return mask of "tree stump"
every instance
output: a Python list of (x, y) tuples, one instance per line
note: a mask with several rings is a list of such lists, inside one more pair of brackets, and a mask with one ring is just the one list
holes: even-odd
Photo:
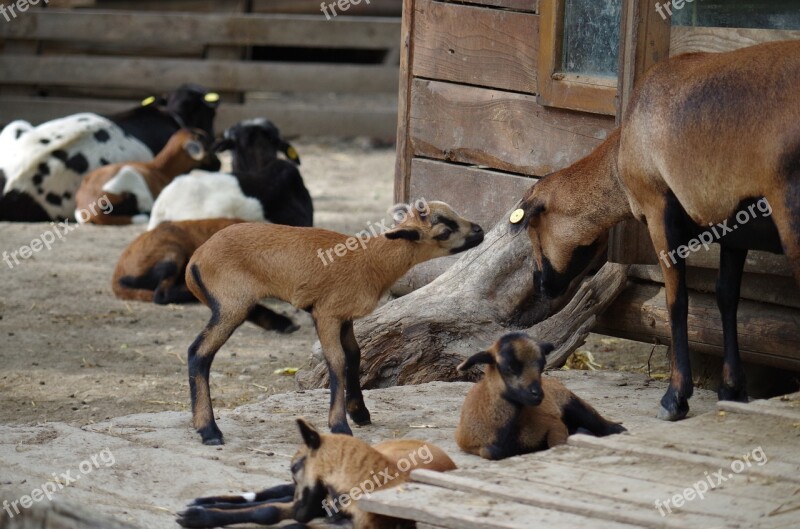
[[(549, 319), (544, 319), (559, 307), (548, 306), (534, 290), (532, 249), (526, 229), (511, 235), (508, 222), (502, 221), (490, 231), (481, 245), (467, 252), (445, 272), (431, 283), (407, 295), (389, 302), (354, 324), (355, 333), (362, 350), (361, 385), (366, 389), (440, 381), (473, 380), (478, 373), (459, 373), (456, 368), (465, 357), (486, 347), (503, 334), (512, 331), (524, 331), (541, 340), (553, 343), (557, 347), (548, 358), (548, 367), (561, 366), (572, 352), (584, 342), (596, 318), (626, 286), (628, 266), (607, 263), (595, 274), (582, 283), (577, 279), (568, 297), (568, 303)], [(303, 389), (327, 387), (328, 375), (325, 363), (321, 361), (309, 369), (300, 371), (297, 376), (298, 385)]]

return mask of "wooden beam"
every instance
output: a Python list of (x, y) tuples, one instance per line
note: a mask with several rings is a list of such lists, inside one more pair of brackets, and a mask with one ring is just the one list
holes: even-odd
[(725, 52), (766, 42), (800, 39), (800, 30), (785, 30), (741, 28), (692, 27), (683, 26), (676, 26), (672, 28), (669, 51), (671, 56), (693, 52)]
[(403, 12), (401, 32), (400, 55), (400, 72), (398, 106), (398, 118), (396, 130), (397, 138), (396, 157), (394, 183), (394, 202), (407, 202), (409, 198), (409, 187), (411, 164), (413, 152), (410, 140), (410, 128), (409, 123), (412, 104), (411, 100), (412, 92), (414, 53), (415, 44), (413, 39), (415, 18), (415, 0), (403, 0)]
[[(741, 300), (738, 312), (738, 334), (741, 356), (746, 361), (787, 369), (800, 370), (800, 310), (746, 300)], [(630, 283), (627, 288), (598, 319), (594, 331), (601, 333), (652, 343), (654, 339), (669, 344), (671, 333), (666, 305), (664, 289), (659, 285)], [(690, 348), (698, 352), (722, 356), (723, 348), (722, 325), (714, 295), (691, 292), (689, 299), (688, 332)]]
[[(363, 100), (330, 104), (325, 101), (309, 103), (278, 99), (274, 100), (252, 101), (242, 105), (221, 105), (216, 122), (216, 127), (221, 130), (230, 126), (241, 120), (261, 116), (269, 118), (277, 124), (284, 135), (335, 136), (355, 136), (392, 137), (395, 131), (397, 110), (393, 104), (380, 103), (371, 105), (365, 104)], [(18, 118), (38, 123), (77, 112), (96, 112), (102, 114), (111, 114), (129, 109), (139, 103), (132, 101), (9, 97), (0, 97), (0, 122), (8, 122)]]
[(42, 85), (46, 87), (74, 87), (101, 86), (105, 88), (126, 88), (149, 93), (170, 90), (188, 80), (218, 91), (248, 91), (305, 93), (309, 92), (372, 93), (394, 93), (397, 87), (398, 71), (394, 66), (314, 63), (252, 62), (233, 60), (213, 60), (109, 57), (79, 56), (32, 56), (0, 55), (0, 82), (4, 85)]
[(143, 42), (168, 46), (188, 41), (212, 45), (266, 46), (292, 46), (320, 48), (384, 49), (394, 47), (399, 40), (400, 24), (397, 19), (374, 17), (351, 17), (339, 16), (330, 21), (319, 15), (268, 15), (170, 13), (88, 10), (63, 10), (48, 9), (29, 13), (10, 24), (0, 24), (0, 39), (31, 39), (104, 43), (129, 43), (134, 45)]
[(539, 0), (461, 0), (461, 2), (468, 4), (473, 4), (494, 7), (526, 12), (537, 13), (539, 5)]
[(535, 96), (441, 82), (416, 79), (412, 84), (412, 103), (409, 132), (415, 156), (485, 166), (505, 171), (533, 176), (542, 176), (561, 168), (591, 152), (608, 134), (614, 126), (613, 118), (603, 116), (582, 114), (564, 110), (543, 107), (537, 103)]
[(415, 4), (414, 23), (415, 58), (413, 68), (413, 76), (534, 94), (537, 90), (538, 16), (532, 14), (425, 0), (417, 0)]

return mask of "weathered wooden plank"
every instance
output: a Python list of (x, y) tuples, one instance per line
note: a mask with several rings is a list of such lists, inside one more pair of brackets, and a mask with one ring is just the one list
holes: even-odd
[[(221, 131), (241, 120), (261, 116), (266, 117), (277, 123), (285, 135), (336, 136), (344, 137), (351, 136), (393, 137), (396, 125), (396, 107), (392, 104), (367, 105), (362, 102), (352, 101), (347, 104), (327, 104), (323, 101), (314, 104), (277, 99), (251, 102), (242, 105), (224, 104), (220, 107), (215, 126)], [(138, 103), (131, 101), (116, 101), (44, 98), (0, 97), (0, 122), (7, 122), (17, 119), (25, 119), (37, 123), (78, 112), (93, 112), (109, 114), (126, 110)]]
[[(674, 472), (676, 465), (683, 475), (677, 484), (669, 483), (665, 476), (665, 466), (662, 460), (641, 458), (635, 461), (635, 466), (644, 477), (612, 474), (595, 469), (595, 465), (587, 464), (579, 466), (543, 458), (533, 461), (527, 458), (518, 461), (516, 466), (483, 465), (474, 469), (460, 469), (447, 475), (465, 476), (491, 483), (499, 483), (513, 489), (513, 494), (526, 495), (529, 490), (547, 489), (568, 500), (576, 496), (579, 501), (591, 500), (595, 503), (610, 503), (628, 511), (637, 509), (644, 513), (657, 511), (655, 500), (669, 498), (705, 477), (694, 464), (671, 464), (669, 470)], [(749, 478), (730, 482), (723, 488), (713, 488), (701, 502), (689, 502), (679, 510), (707, 520), (699, 526), (717, 526), (721, 520), (732, 521), (755, 520), (774, 510), (783, 500), (791, 498), (788, 486), (778, 491), (770, 480), (761, 480)], [(626, 471), (634, 467), (634, 462), (628, 463), (621, 461), (620, 466)], [(572, 450), (586, 453), (584, 449), (574, 448)]]
[(0, 81), (7, 85), (41, 84), (49, 87), (60, 86), (70, 87), (100, 85), (106, 88), (118, 88), (140, 89), (149, 93), (171, 89), (189, 80), (218, 91), (294, 92), (393, 93), (397, 90), (398, 72), (396, 66), (269, 62), (249, 62), (233, 60), (214, 60), (150, 59), (115, 57), (68, 56), (25, 57), (13, 55), (1, 55), (0, 60)]
[[(530, 529), (532, 521), (536, 520), (536, 525), (550, 529), (584, 527), (591, 527), (591, 520), (578, 515), (539, 508), (512, 502), (424, 485), (410, 484), (374, 493), (370, 497), (359, 500), (359, 507), (369, 512), (405, 519), (415, 520), (428, 524), (449, 529)], [(629, 525), (605, 521), (602, 527), (616, 529), (630, 529)]]
[(537, 104), (534, 96), (441, 82), (417, 79), (412, 82), (412, 98), (409, 128), (414, 154), (418, 156), (478, 165), (526, 175), (545, 175), (586, 155), (606, 137), (614, 125), (612, 118), (546, 108)]
[[(662, 438), (660, 443), (651, 439), (644, 440), (627, 435), (598, 438), (586, 435), (579, 434), (571, 436), (568, 440), (568, 445), (589, 448), (609, 448), (621, 453), (645, 454), (650, 456), (691, 463), (717, 469), (729, 469), (731, 464), (731, 458), (739, 455), (732, 456), (727, 453), (719, 453), (714, 456), (704, 455), (681, 449), (669, 441)], [(800, 483), (800, 468), (796, 465), (789, 464), (778, 461), (773, 461), (762, 467), (752, 466), (745, 469), (741, 474), (757, 476), (762, 478), (783, 480), (795, 483)]]
[[(741, 298), (746, 299), (796, 308), (800, 308), (800, 291), (792, 277), (747, 272), (743, 275), (741, 287)], [(707, 268), (687, 267), (687, 284), (690, 289), (711, 293), (716, 292), (716, 282), (718, 275), (718, 270)], [(659, 265), (633, 265), (629, 270), (629, 277), (663, 284), (663, 274)]]
[[(741, 356), (745, 360), (787, 369), (800, 369), (800, 327), (797, 323), (800, 317), (797, 309), (742, 300), (738, 312), (738, 333)], [(606, 312), (598, 317), (596, 332), (651, 342), (655, 336), (663, 343), (669, 343), (671, 334), (663, 287), (655, 285), (631, 283)], [(714, 295), (693, 292), (690, 296), (689, 303), (688, 330), (690, 347), (697, 351), (721, 356), (723, 343), (721, 321)]]
[(416, 0), (415, 5), (414, 41), (415, 51), (412, 72), (414, 76), (489, 87), (533, 94), (537, 92), (536, 68), (538, 49), (538, 16), (532, 14), (424, 0)]
[[(259, 13), (284, 13), (303, 14), (322, 15), (321, 0), (252, 0), (252, 12)], [(402, 0), (372, 0), (368, 3), (364, 1), (347, 3), (348, 8), (344, 13), (348, 16), (401, 16)], [(325, 5), (335, 4), (335, 0), (326, 0)], [(336, 10), (337, 14), (342, 12), (337, 4)]]
[[(536, 13), (538, 12), (539, 0), (455, 0), (468, 4), (482, 5), (501, 8)], [(443, 0), (446, 1), (453, 1), (451, 0)]]
[(76, 11), (47, 9), (28, 13), (11, 24), (0, 24), (0, 38), (13, 39), (31, 39), (104, 43), (129, 43), (134, 45), (145, 42), (167, 46), (193, 41), (211, 45), (251, 45), (296, 46), (318, 48), (381, 49), (395, 47), (399, 41), (400, 23), (397, 19), (374, 17), (338, 17), (328, 22), (324, 16), (308, 15), (249, 15), (216, 13), (204, 14), (182, 13), (156, 13), (119, 11), (81, 10)]
[(472, 477), (463, 472), (440, 473), (423, 470), (417, 470), (411, 473), (414, 481), (451, 490), (491, 497), (501, 500), (584, 516), (591, 519), (615, 522), (656, 529), (666, 528), (683, 529), (688, 526), (708, 525), (715, 521), (712, 517), (686, 512), (677, 513), (674, 517), (664, 518), (648, 504), (648, 510), (640, 509), (628, 502), (607, 497), (602, 500), (590, 493), (566, 494), (564, 490), (554, 490), (548, 486), (538, 487), (524, 481), (512, 479), (504, 476), (500, 478), (489, 473), (475, 472)]
[(503, 216), (538, 179), (530, 178), (477, 168), (431, 160), (415, 158), (412, 162), (410, 189), (412, 198), (423, 197), (429, 200), (442, 200), (452, 205), (466, 218), (474, 220), (488, 231), (498, 222), (503, 220)]
[(684, 26), (673, 26), (671, 30), (670, 43), (670, 56), (692, 52), (725, 52), (765, 42), (800, 39), (800, 30), (785, 30), (737, 28), (696, 27)]
[(401, 33), (400, 62), (400, 77), (398, 97), (398, 111), (395, 172), (394, 179), (394, 201), (399, 202), (407, 202), (409, 198), (409, 183), (413, 151), (409, 137), (410, 129), (409, 124), (411, 108), (412, 85), (413, 77), (410, 69), (414, 59), (414, 42), (412, 38), (415, 20), (414, 0), (403, 0), (403, 12)]

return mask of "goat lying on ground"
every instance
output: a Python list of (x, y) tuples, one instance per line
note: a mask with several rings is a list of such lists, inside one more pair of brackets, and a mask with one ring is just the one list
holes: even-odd
[(127, 162), (108, 165), (95, 170), (84, 177), (76, 194), (77, 210), (84, 209), (105, 195), (114, 207), (114, 215), (92, 215), (87, 218), (77, 214), (78, 222), (108, 225), (124, 225), (133, 223), (137, 217), (147, 217), (141, 214), (150, 213), (155, 197), (176, 177), (201, 166), (220, 165), (215, 155), (208, 150), (209, 139), (205, 132), (198, 130), (180, 129), (170, 139), (167, 144), (151, 162)]
[[(360, 351), (353, 332), (353, 320), (371, 313), (390, 286), (415, 265), (433, 258), (466, 251), (482, 242), (484, 234), (481, 227), (460, 217), (444, 202), (423, 203), (415, 208), (402, 204), (395, 206), (392, 214), (398, 222), (396, 227), (380, 235), (351, 244), (355, 239), (346, 235), (320, 229), (251, 223), (232, 226), (218, 233), (196, 251), (187, 268), (186, 283), (190, 291), (212, 310), (211, 319), (188, 350), (188, 366), (194, 426), (201, 435), (205, 444), (223, 444), (222, 435), (214, 420), (208, 383), (210, 368), (215, 354), (239, 325), (248, 318), (263, 318), (272, 312), (258, 303), (264, 297), (278, 298), (310, 313), (314, 320), (330, 374), (331, 384), (331, 405), (328, 422), (332, 432), (351, 434), (345, 411), (345, 385), (347, 412), (358, 425), (370, 424), (370, 416), (362, 398), (359, 381)], [(322, 250), (335, 247), (344, 250), (338, 258), (326, 264), (318, 257)]]
[[(217, 152), (231, 150), (232, 156), (233, 176), (225, 173), (204, 173), (201, 182), (189, 176), (176, 179), (163, 192), (154, 205), (149, 225), (150, 230), (164, 220), (183, 220), (219, 217), (235, 217), (250, 220), (267, 220), (274, 223), (297, 226), (311, 226), (313, 222), (313, 207), (311, 199), (296, 165), (300, 163), (296, 150), (280, 136), (278, 129), (269, 121), (262, 119), (242, 121), (226, 131), (223, 139), (216, 143), (213, 149)], [(279, 159), (277, 155), (278, 150), (284, 152), (290, 161)]]
[[(417, 440), (403, 439), (388, 441), (372, 446), (355, 438), (339, 434), (322, 434), (302, 419), (297, 420), (304, 444), (292, 459), (292, 484), (282, 485), (256, 493), (246, 493), (241, 495), (198, 498), (184, 511), (179, 513), (178, 522), (183, 527), (206, 528), (245, 523), (270, 525), (290, 518), (306, 524), (313, 519), (336, 515), (351, 519), (355, 529), (386, 529), (398, 527), (399, 520), (365, 512), (359, 509), (357, 501), (363, 495), (405, 483), (412, 469), (424, 469), (441, 472), (455, 470), (456, 466), (446, 453), (434, 445)], [(296, 523), (292, 528), (308, 527)]]
[(527, 334), (511, 333), (502, 337), (486, 351), (479, 352), (466, 360), (457, 368), (462, 372), (475, 365), (483, 364), (487, 367), (483, 379), (470, 390), (463, 405), (460, 422), (455, 434), (457, 443), (464, 451), (489, 459), (499, 459), (546, 449), (565, 443), (569, 435), (584, 430), (596, 436), (604, 436), (625, 431), (621, 425), (604, 419), (597, 411), (554, 379), (542, 377), (546, 356), (553, 348), (552, 344), (534, 342)]
[(196, 85), (187, 84), (161, 97), (149, 97), (142, 105), (121, 113), (106, 117), (90, 113), (75, 114), (43, 123), (17, 137), (12, 149), (0, 149), (0, 169), (6, 176), (4, 193), (0, 201), (0, 220), (34, 222), (68, 218), (75, 212), (75, 195), (83, 178), (87, 173), (110, 163), (149, 160), (164, 147), (171, 136), (180, 128), (199, 128), (213, 138), (213, 121), (219, 101), (219, 95)]
[[(720, 274), (717, 283), (717, 299), (723, 321), (724, 365), (719, 399), (747, 401), (745, 382), (738, 349), (736, 318), (743, 267), (749, 248), (786, 254), (800, 285), (800, 114), (797, 88), (800, 84), (800, 41), (763, 44), (726, 53), (697, 53), (678, 56), (653, 67), (636, 87), (621, 127), (586, 158), (539, 181), (523, 198), (524, 221), (512, 226), (514, 232), (526, 226), (532, 242), (538, 288), (545, 298), (554, 299), (564, 295), (582, 274), (592, 255), (603, 249), (610, 227), (632, 216), (645, 223), (661, 262), (672, 334), (670, 387), (660, 402), (659, 418), (675, 421), (686, 416), (693, 387), (688, 344), (688, 301), (685, 260), (693, 237), (721, 244)], [(738, 224), (734, 215), (754, 211), (756, 204), (762, 213), (771, 213), (771, 217)]]
[[(186, 266), (194, 251), (218, 231), (243, 221), (239, 219), (207, 219), (191, 221), (166, 222), (140, 235), (124, 250), (117, 263), (112, 280), (112, 288), (117, 298), (153, 302), (160, 304), (193, 302), (197, 300), (186, 287), (184, 279)], [(270, 312), (262, 318), (250, 321), (268, 330), (277, 330), (283, 333), (290, 333), (298, 328), (289, 318)]]

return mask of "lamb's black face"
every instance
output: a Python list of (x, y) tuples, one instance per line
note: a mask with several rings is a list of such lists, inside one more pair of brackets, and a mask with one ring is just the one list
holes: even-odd
[(287, 142), (283, 139), (277, 127), (271, 122), (265, 119), (259, 118), (240, 122), (225, 132), (224, 138), (218, 147), (218, 150), (232, 150), (233, 171), (237, 173), (251, 173), (259, 171), (278, 158), (278, 151), (283, 152), (289, 160), (299, 165), (300, 160), (296, 150)]
[(211, 137), (215, 136), (213, 124), (220, 97), (215, 93), (209, 91), (198, 85), (187, 84), (166, 95), (166, 109), (179, 117), (184, 127), (201, 129)]

